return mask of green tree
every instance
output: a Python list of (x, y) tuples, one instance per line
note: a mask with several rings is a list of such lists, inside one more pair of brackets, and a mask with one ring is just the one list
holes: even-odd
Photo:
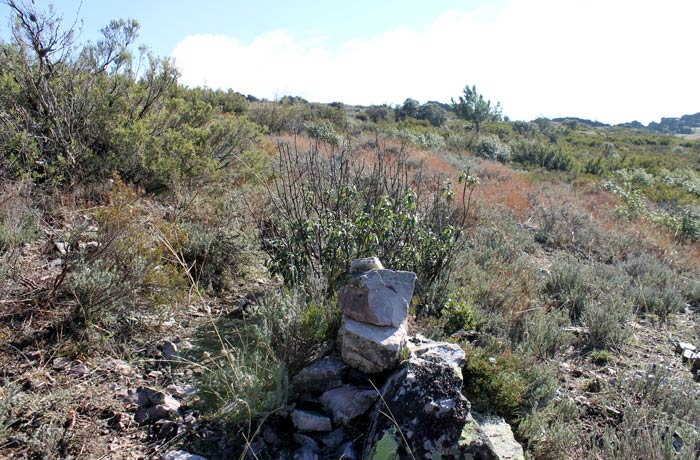
[(457, 116), (473, 123), (477, 133), (479, 133), (483, 123), (490, 121), (497, 121), (501, 119), (501, 112), (500, 103), (498, 103), (492, 108), (490, 100), (485, 100), (483, 96), (478, 93), (475, 86), (470, 87), (466, 85), (463, 91), (463, 95), (459, 97), (458, 101), (452, 100), (452, 106)]

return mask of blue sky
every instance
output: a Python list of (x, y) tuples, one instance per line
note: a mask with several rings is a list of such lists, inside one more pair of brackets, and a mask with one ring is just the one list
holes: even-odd
[[(510, 0), (491, 1), (425, 0), (286, 1), (280, 0), (215, 1), (147, 0), (83, 0), (79, 16), (84, 20), (82, 39), (96, 40), (100, 28), (114, 18), (135, 18), (141, 25), (140, 42), (149, 45), (158, 55), (174, 57), (182, 73), (181, 82), (186, 85), (228, 88), (270, 99), (290, 94), (321, 102), (341, 101), (355, 104), (400, 103), (406, 98), (446, 101), (459, 95), (465, 84), (474, 84), (487, 98), (500, 101), (506, 114), (515, 119), (532, 119), (537, 117), (578, 116), (612, 123), (637, 120), (644, 122), (700, 111), (700, 62), (697, 58), (697, 22), (700, 17), (700, 2), (693, 0)], [(62, 0), (55, 5), (68, 23), (75, 17), (80, 0)], [(0, 9), (5, 38), (8, 19), (7, 6)]]

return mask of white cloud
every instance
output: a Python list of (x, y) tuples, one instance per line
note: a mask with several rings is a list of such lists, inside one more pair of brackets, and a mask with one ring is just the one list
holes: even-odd
[(667, 0), (663, 2), (640, 0), (511, 0), (496, 15), (477, 10), (465, 12), (449, 11), (421, 30), (402, 29), (390, 30), (373, 39), (352, 40), (337, 48), (326, 47), (323, 39), (302, 41), (283, 30), (266, 32), (248, 44), (223, 35), (199, 35), (187, 37), (173, 51), (184, 84), (235, 89), (243, 93), (269, 98), (290, 94), (321, 102), (340, 101), (353, 104), (400, 103), (406, 98), (447, 101), (459, 95), (465, 84), (473, 84), (490, 99), (501, 101), (506, 114), (517, 119), (531, 119), (541, 115), (552, 117), (569, 115), (615, 122), (638, 120), (646, 122), (665, 116), (673, 116), (700, 111), (700, 92), (697, 88), (700, 66), (697, 56), (696, 20), (700, 15), (700, 3), (695, 0)]

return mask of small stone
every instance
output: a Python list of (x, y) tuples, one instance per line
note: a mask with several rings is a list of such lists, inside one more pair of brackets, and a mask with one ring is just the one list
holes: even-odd
[(688, 350), (692, 352), (696, 352), (697, 351), (697, 347), (692, 344), (687, 342), (679, 341), (676, 345), (675, 350), (677, 354), (681, 354), (681, 356), (684, 352), (684, 351)]
[(316, 452), (308, 446), (303, 446), (295, 451), (293, 456), (293, 460), (318, 460), (319, 458), (317, 452)]
[(297, 392), (316, 392), (321, 393), (328, 390), (342, 385), (344, 374), (348, 371), (349, 367), (347, 364), (333, 357), (325, 357), (303, 369), (291, 379)]
[(349, 441), (342, 445), (339, 449), (337, 454), (339, 459), (348, 460), (359, 460), (359, 457), (357, 451), (354, 446), (353, 442)]
[(55, 358), (52, 363), (52, 366), (54, 370), (63, 370), (69, 367), (72, 363), (72, 362), (69, 358), (63, 357), (58, 357), (60, 358)]
[(684, 349), (681, 356), (682, 358), (682, 362), (686, 362), (693, 359), (698, 355), (689, 349)]
[(89, 373), (89, 370), (86, 365), (82, 364), (76, 364), (71, 367), (69, 374), (70, 377), (75, 378), (83, 377)]
[(58, 241), (54, 243), (55, 245), (56, 250), (62, 255), (66, 255), (69, 247), (69, 245), (65, 242)]
[(162, 345), (161, 349), (162, 351), (163, 359), (167, 361), (171, 361), (179, 359), (178, 349), (177, 345), (173, 342), (168, 340), (165, 340)]
[(297, 430), (306, 432), (319, 431), (331, 431), (332, 427), (330, 418), (313, 412), (301, 410), (295, 410), (291, 413), (293, 425)]
[(351, 385), (345, 385), (325, 392), (321, 397), (321, 401), (325, 409), (332, 413), (333, 421), (337, 424), (348, 425), (350, 421), (366, 413), (378, 398), (378, 392), (372, 389), (368, 390), (363, 390)]
[(108, 363), (107, 367), (117, 373), (124, 376), (128, 376), (133, 374), (133, 369), (125, 360), (114, 359)]
[(175, 450), (167, 452), (161, 455), (162, 460), (207, 460), (206, 458), (198, 455), (192, 454), (183, 450)]
[(339, 446), (344, 441), (345, 437), (345, 431), (341, 428), (337, 428), (331, 432), (321, 437), (320, 440), (324, 445), (331, 448)]
[(319, 446), (315, 439), (307, 435), (299, 433), (294, 433), (292, 438), (300, 447), (306, 446), (310, 447), (314, 451), (319, 451)]
[(353, 274), (360, 273), (371, 270), (376, 269), (380, 270), (384, 269), (384, 268), (380, 260), (376, 257), (371, 257), (365, 258), (354, 259), (351, 263), (349, 274)]

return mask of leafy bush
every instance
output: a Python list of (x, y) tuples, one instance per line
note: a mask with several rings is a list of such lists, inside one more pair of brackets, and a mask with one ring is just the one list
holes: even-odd
[(330, 122), (326, 120), (323, 120), (319, 122), (310, 122), (305, 124), (306, 129), (308, 132), (310, 137), (336, 146), (342, 143), (343, 139), (342, 136), (338, 135)]
[(561, 148), (538, 142), (520, 142), (514, 149), (512, 157), (512, 161), (525, 165), (539, 167), (547, 170), (556, 171), (568, 171), (572, 170), (574, 166), (574, 162), (573, 158), (561, 150)]
[(505, 163), (510, 159), (512, 153), (509, 145), (502, 142), (497, 137), (485, 136), (480, 139), (475, 148), (474, 153), (478, 156), (488, 159)]
[(467, 363), (463, 366), (464, 384), (463, 390), (465, 395), (473, 404), (475, 409), (484, 412), (492, 412), (501, 415), (512, 423), (518, 422), (525, 413), (544, 404), (553, 397), (557, 386), (556, 379), (553, 374), (548, 368), (541, 366), (533, 366), (531, 361), (521, 356), (507, 353), (490, 356), (485, 350), (477, 349), (467, 349)]
[(448, 297), (444, 305), (441, 309), (440, 315), (443, 322), (443, 330), (448, 335), (460, 330), (472, 330), (476, 328), (476, 324), (471, 300), (467, 298), (465, 291), (463, 289), (458, 292), (454, 293)]
[(388, 268), (414, 271), (418, 274), (417, 293), (425, 300), (427, 293), (440, 294), (436, 286), (448, 278), (456, 250), (461, 240), (461, 228), (466, 218), (474, 179), (466, 177), (461, 191), (460, 202), (456, 202), (455, 194), (450, 183), (438, 179), (431, 185), (425, 178), (419, 193), (411, 188), (411, 177), (419, 172), (410, 171), (403, 155), (394, 156), (378, 151), (374, 160), (367, 162), (356, 159), (353, 153), (345, 150), (332, 152), (327, 158), (314, 147), (304, 154), (281, 144), (279, 168), (272, 198), (272, 214), (261, 221), (263, 247), (271, 255), (270, 266), (272, 272), (281, 275), (290, 286), (303, 280), (310, 274), (328, 276), (328, 293), (334, 292), (346, 276), (351, 260), (372, 255), (377, 255)]

